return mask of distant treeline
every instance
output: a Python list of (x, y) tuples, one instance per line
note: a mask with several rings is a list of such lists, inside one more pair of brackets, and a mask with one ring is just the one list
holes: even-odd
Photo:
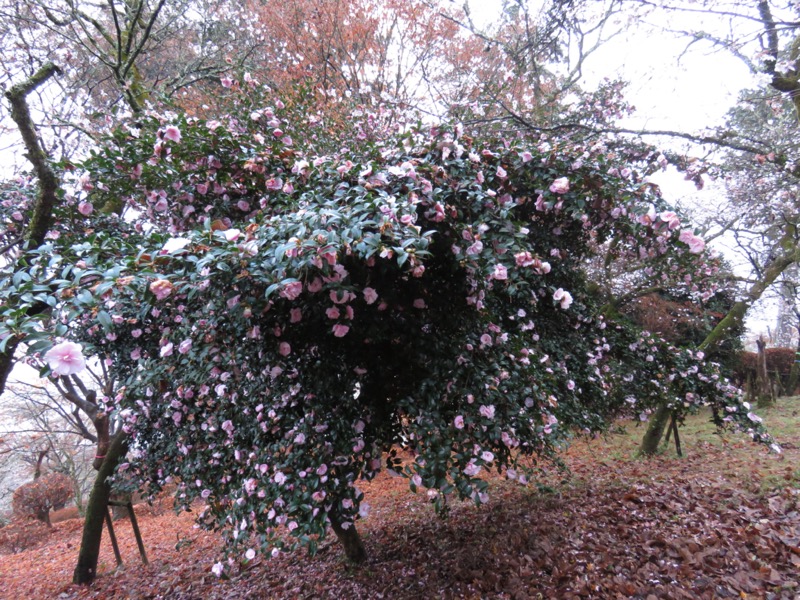
[[(765, 350), (767, 370), (777, 388), (777, 392), (781, 395), (797, 395), (800, 391), (798, 376), (798, 371), (794, 364), (797, 359), (797, 350), (792, 348), (768, 348)], [(737, 384), (744, 387), (755, 380), (758, 354), (753, 352), (741, 352), (734, 373), (734, 377)]]

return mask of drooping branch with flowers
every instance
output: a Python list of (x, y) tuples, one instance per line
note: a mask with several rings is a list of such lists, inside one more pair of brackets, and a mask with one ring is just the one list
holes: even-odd
[[(314, 551), (331, 526), (352, 560), (366, 556), (354, 524), (368, 510), (357, 484), (388, 468), (407, 477), (413, 491), (425, 491), (439, 511), (458, 498), (485, 503), (489, 488), (481, 474), (496, 469), (525, 484), (530, 476), (528, 457), (552, 457), (573, 435), (602, 431), (617, 415), (646, 415), (667, 398), (677, 412), (712, 403), (720, 425), (738, 426), (760, 441), (770, 440), (735, 390), (703, 356), (604, 317), (584, 267), (600, 248), (638, 257), (655, 269), (660, 265), (701, 272), (707, 266), (702, 241), (672, 213), (653, 209), (664, 203), (599, 142), (577, 147), (564, 140), (477, 140), (463, 134), (459, 126), (424, 127), (367, 113), (356, 114), (337, 144), (320, 138), (334, 134), (260, 94), (256, 83), (248, 82), (249, 92), (239, 97), (240, 111), (214, 121), (151, 114), (114, 133), (103, 150), (87, 161), (71, 217), (77, 234), (63, 234), (31, 259), (28, 275), (48, 282), (59, 339), (82, 343), (86, 352), (106, 362), (122, 386), (107, 408), (121, 416), (137, 454), (119, 468), (155, 492), (175, 482), (178, 507), (204, 502), (201, 524), (225, 532), (231, 560), (302, 545)], [(45, 354), (54, 373), (72, 369), (79, 361), (65, 341)], [(129, 219), (92, 217), (93, 209), (120, 200), (131, 210)], [(400, 443), (414, 455), (404, 462), (389, 451)], [(28, 335), (54, 341), (52, 330)], [(3, 335), (12, 334), (14, 321), (8, 318)]]

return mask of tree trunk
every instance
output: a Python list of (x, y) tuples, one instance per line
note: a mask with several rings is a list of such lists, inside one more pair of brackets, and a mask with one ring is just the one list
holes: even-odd
[(800, 381), (800, 364), (796, 360), (792, 366), (790, 372), (788, 381), (786, 387), (785, 393), (790, 396), (796, 395), (798, 390), (798, 384)]
[(758, 351), (757, 355), (756, 364), (755, 393), (757, 407), (764, 408), (775, 405), (775, 398), (774, 389), (768, 373), (766, 359), (766, 342), (763, 338), (759, 338), (756, 342)]
[(107, 511), (110, 489), (108, 479), (113, 473), (116, 467), (127, 451), (127, 435), (121, 430), (114, 438), (98, 472), (87, 505), (80, 550), (77, 564), (73, 574), (73, 583), (80, 584), (89, 584), (95, 579), (105, 516)]
[(647, 430), (645, 434), (639, 449), (639, 455), (646, 456), (652, 456), (657, 453), (660, 440), (666, 427), (669, 422), (673, 412), (666, 402), (659, 406), (655, 413), (650, 417)]
[[(698, 350), (709, 355), (713, 353), (731, 331), (741, 326), (748, 310), (790, 265), (800, 261), (800, 247), (795, 242), (796, 227), (788, 224), (783, 235), (771, 248), (774, 258), (766, 264), (762, 274), (762, 278), (754, 283), (747, 292), (744, 298), (733, 305), (726, 316), (720, 321), (699, 346)], [(651, 455), (655, 453), (666, 425), (666, 415), (660, 424), (655, 423), (659, 415), (666, 406), (662, 405), (657, 410), (650, 423), (640, 446), (639, 455)]]
[(330, 514), (331, 525), (333, 530), (344, 549), (346, 557), (353, 563), (363, 563), (366, 559), (366, 550), (358, 533), (354, 523), (345, 529), (337, 516)]

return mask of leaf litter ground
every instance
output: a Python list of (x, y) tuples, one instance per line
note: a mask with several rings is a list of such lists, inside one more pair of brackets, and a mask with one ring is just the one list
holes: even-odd
[(591, 441), (576, 441), (563, 457), (571, 473), (547, 470), (537, 486), (525, 487), (497, 476), (492, 481), (492, 501), (482, 508), (456, 501), (447, 519), (436, 518), (424, 494), (409, 493), (406, 480), (383, 475), (363, 487), (372, 512), (359, 526), (370, 556), (365, 566), (349, 566), (332, 537), (313, 559), (300, 552), (253, 560), (222, 582), (209, 571), (221, 546), (218, 536), (193, 528), (193, 514), (173, 515), (166, 500), (156, 506), (139, 505), (136, 509), (151, 565), (141, 565), (128, 520), (115, 525), (125, 565), (117, 570), (108, 538), (104, 535), (98, 579), (90, 588), (68, 585), (80, 543), (81, 523), (75, 519), (56, 524), (51, 534), (38, 546), (18, 554), (0, 556), (0, 597), (11, 599), (57, 598), (63, 600), (128, 598), (132, 599), (355, 598), (417, 599), (422, 598), (637, 598), (644, 599), (800, 599), (800, 398), (784, 399), (766, 414), (766, 421), (785, 448), (782, 456), (771, 455), (740, 437), (715, 435), (705, 415), (694, 416), (680, 432), (686, 457), (677, 459), (672, 448), (656, 458), (641, 460), (633, 457), (643, 430), (631, 423), (621, 424), (626, 432)]

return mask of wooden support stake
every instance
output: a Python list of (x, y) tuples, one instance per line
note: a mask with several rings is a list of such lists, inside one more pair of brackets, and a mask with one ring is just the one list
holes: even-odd
[(149, 564), (147, 559), (143, 542), (133, 508), (132, 502), (128, 502), (127, 506), (133, 530), (142, 561), (145, 566)]
[(675, 415), (673, 415), (671, 426), (674, 434), (674, 438), (676, 450), (678, 457), (682, 457), (682, 453), (681, 444), (678, 431), (677, 419)]
[(113, 549), (118, 566), (121, 566), (123, 561), (122, 561), (120, 552), (117, 540), (115, 534), (113, 526), (110, 512), (108, 508), (106, 508), (106, 513), (105, 517), (110, 539), (111, 540)]

